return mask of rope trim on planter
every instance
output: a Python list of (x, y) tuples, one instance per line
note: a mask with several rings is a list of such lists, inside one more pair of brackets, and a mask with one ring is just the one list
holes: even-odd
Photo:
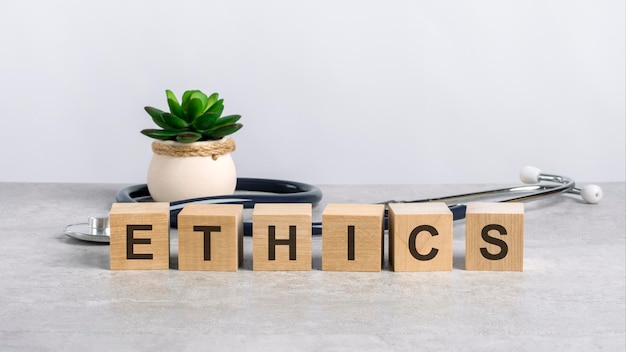
[(236, 150), (236, 145), (233, 139), (226, 139), (226, 140), (212, 144), (203, 144), (205, 143), (198, 144), (194, 143), (190, 144), (182, 143), (170, 144), (155, 142), (152, 143), (152, 149), (155, 154), (176, 157), (203, 156), (211, 156), (213, 160), (217, 160), (219, 156), (223, 155)]

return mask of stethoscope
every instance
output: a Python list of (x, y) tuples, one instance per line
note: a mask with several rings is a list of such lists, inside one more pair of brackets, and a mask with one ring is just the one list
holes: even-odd
[[(467, 201), (479, 199), (485, 200), (497, 197), (502, 198), (497, 202), (525, 202), (559, 194), (572, 194), (581, 196), (583, 200), (590, 204), (598, 203), (603, 195), (602, 189), (596, 185), (588, 185), (581, 188), (577, 188), (574, 181), (568, 177), (543, 173), (536, 167), (526, 166), (520, 171), (520, 178), (522, 182), (529, 185), (497, 189), (435, 198), (431, 198), (415, 200), (388, 200), (376, 204), (404, 203), (445, 202), (451, 211), (455, 220), (465, 219), (466, 205)], [(235, 194), (230, 195), (206, 197), (183, 200), (170, 203), (170, 227), (177, 227), (178, 214), (188, 204), (242, 204), (244, 208), (253, 208), (256, 203), (309, 203), (315, 206), (322, 200), (322, 193), (320, 189), (312, 185), (298, 182), (268, 179), (244, 178), (238, 178)], [(104, 217), (90, 217), (87, 223), (70, 225), (65, 228), (65, 234), (76, 239), (97, 242), (109, 243), (108, 218)], [(141, 184), (124, 188), (117, 193), (116, 202), (148, 202), (152, 201), (147, 185)], [(320, 235), (322, 231), (322, 222), (312, 222), (312, 235)], [(244, 235), (252, 236), (252, 223), (244, 222)], [(385, 229), (387, 229), (387, 212), (385, 212)], [(552, 184), (540, 184), (547, 181)]]

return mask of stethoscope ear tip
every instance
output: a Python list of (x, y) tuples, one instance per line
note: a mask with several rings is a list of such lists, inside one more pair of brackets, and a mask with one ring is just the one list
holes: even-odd
[(587, 203), (594, 204), (598, 203), (602, 198), (603, 196), (603, 192), (600, 186), (592, 184), (591, 185), (587, 185), (581, 188), (581, 196)]
[(537, 183), (539, 182), (539, 178), (541, 171), (539, 168), (532, 166), (524, 166), (520, 172), (520, 179), (522, 183), (529, 184)]

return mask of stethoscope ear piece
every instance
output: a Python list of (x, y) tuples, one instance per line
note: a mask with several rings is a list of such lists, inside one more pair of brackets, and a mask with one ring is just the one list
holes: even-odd
[(603, 196), (603, 192), (601, 188), (597, 185), (591, 184), (593, 185), (588, 185), (581, 188), (581, 196), (587, 203), (594, 204), (598, 203), (602, 198)]
[(539, 177), (541, 173), (541, 171), (539, 168), (531, 166), (524, 166), (520, 172), (520, 179), (522, 183), (529, 184), (538, 183), (539, 181)]
[[(584, 201), (590, 204), (594, 204), (599, 203), (603, 196), (603, 190), (597, 185), (588, 185), (579, 189), (575, 187), (573, 181), (571, 181), (571, 186), (564, 190), (566, 193), (570, 193), (580, 195)], [(520, 172), (520, 180), (526, 184), (531, 184), (538, 183), (542, 180), (549, 179), (551, 181), (561, 182), (557, 180), (563, 178), (562, 176), (549, 175), (543, 174), (539, 168), (531, 166), (524, 166)]]

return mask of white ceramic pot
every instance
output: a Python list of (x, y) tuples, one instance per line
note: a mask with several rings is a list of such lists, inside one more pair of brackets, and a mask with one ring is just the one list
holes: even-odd
[[(237, 180), (235, 165), (230, 152), (217, 156), (216, 160), (211, 156), (171, 156), (154, 153), (149, 166), (147, 178), (148, 189), (153, 199), (159, 202), (169, 202), (186, 199), (220, 195), (226, 195), (234, 193)], [(223, 141), (204, 141), (184, 144), (173, 141), (161, 141), (157, 140), (153, 143), (169, 145), (185, 145), (189, 146), (212, 145)]]

